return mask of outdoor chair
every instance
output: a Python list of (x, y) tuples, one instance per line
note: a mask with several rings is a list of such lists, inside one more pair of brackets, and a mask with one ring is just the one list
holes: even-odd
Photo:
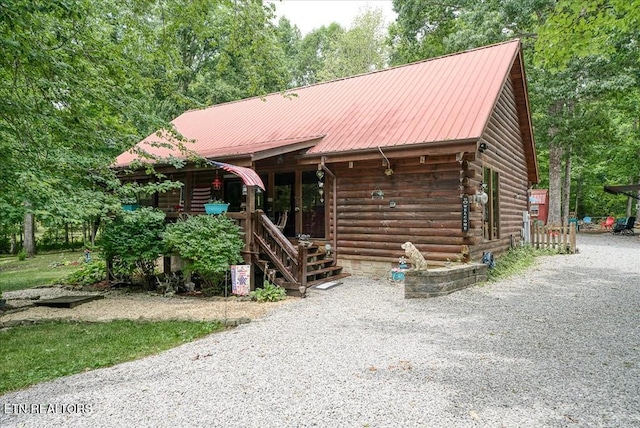
[(613, 234), (617, 234), (634, 235), (634, 228), (636, 217), (632, 216), (628, 217), (624, 223), (617, 223), (613, 230)]
[(593, 225), (591, 217), (587, 216), (585, 216), (582, 221), (582, 226), (586, 229), (590, 229), (594, 226)]
[(601, 228), (607, 230), (612, 230), (613, 226), (615, 223), (615, 218), (611, 216), (608, 216), (605, 221), (601, 223)]
[(286, 225), (288, 218), (288, 211), (286, 210), (282, 212), (276, 225), (277, 228), (281, 231), (283, 231)]

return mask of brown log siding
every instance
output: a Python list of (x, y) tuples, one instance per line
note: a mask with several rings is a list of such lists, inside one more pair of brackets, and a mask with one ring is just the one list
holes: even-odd
[[(468, 174), (461, 174), (461, 165), (453, 155), (427, 157), (422, 165), (419, 157), (392, 159), (391, 163), (394, 173), (390, 176), (385, 175), (382, 160), (354, 162), (353, 168), (349, 168), (347, 163), (336, 164), (331, 166), (337, 177), (337, 245), (341, 257), (369, 257), (376, 260), (396, 261), (404, 252), (399, 245), (410, 240), (429, 260), (436, 261), (454, 260), (461, 256), (464, 246), (478, 242), (472, 237), (481, 233), (481, 224), (477, 219), (471, 222), (472, 232), (464, 234), (461, 230), (460, 178)], [(372, 199), (371, 194), (377, 188), (386, 194), (382, 200)], [(391, 200), (397, 205), (390, 207)]]
[(489, 147), (485, 153), (479, 155), (475, 162), (478, 167), (487, 167), (499, 173), (499, 198), (500, 238), (492, 241), (485, 241), (472, 249), (472, 257), (477, 259), (483, 251), (502, 252), (509, 248), (511, 242), (517, 242), (521, 239), (522, 213), (528, 208), (528, 193), (529, 181), (523, 140), (521, 134), (512, 81), (508, 79), (504, 88), (482, 139)]

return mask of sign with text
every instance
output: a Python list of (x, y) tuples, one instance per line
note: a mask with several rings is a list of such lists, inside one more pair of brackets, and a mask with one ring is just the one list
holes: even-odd
[(242, 296), (249, 295), (250, 289), (250, 285), (251, 265), (231, 265), (231, 269), (232, 291), (233, 294)]
[(469, 231), (469, 227), (470, 221), (469, 219), (470, 215), (470, 203), (469, 196), (467, 195), (463, 195), (462, 198), (462, 207), (461, 228), (463, 232), (465, 232)]

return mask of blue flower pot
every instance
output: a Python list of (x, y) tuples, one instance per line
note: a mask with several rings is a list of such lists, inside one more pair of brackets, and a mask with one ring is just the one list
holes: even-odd
[(227, 211), (229, 205), (228, 203), (226, 204), (204, 204), (206, 214), (211, 214), (215, 215), (220, 214)]

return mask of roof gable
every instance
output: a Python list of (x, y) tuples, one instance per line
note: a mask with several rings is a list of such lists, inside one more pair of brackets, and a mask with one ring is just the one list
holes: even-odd
[[(225, 158), (243, 156), (248, 157), (263, 152), (306, 146), (310, 155), (369, 150), (379, 148), (480, 139), (506, 79), (520, 53), (520, 42), (515, 40), (504, 43), (361, 75), (294, 89), (284, 94), (277, 93), (186, 112), (171, 122), (183, 136), (195, 142), (189, 148), (206, 157)], [(122, 167), (136, 158), (132, 153), (122, 153), (115, 162)], [(171, 154), (167, 148), (144, 148), (160, 157)], [(154, 134), (141, 141), (139, 146), (160, 139)], [(527, 110), (522, 117), (530, 117)], [(524, 127), (531, 127), (528, 120)]]

